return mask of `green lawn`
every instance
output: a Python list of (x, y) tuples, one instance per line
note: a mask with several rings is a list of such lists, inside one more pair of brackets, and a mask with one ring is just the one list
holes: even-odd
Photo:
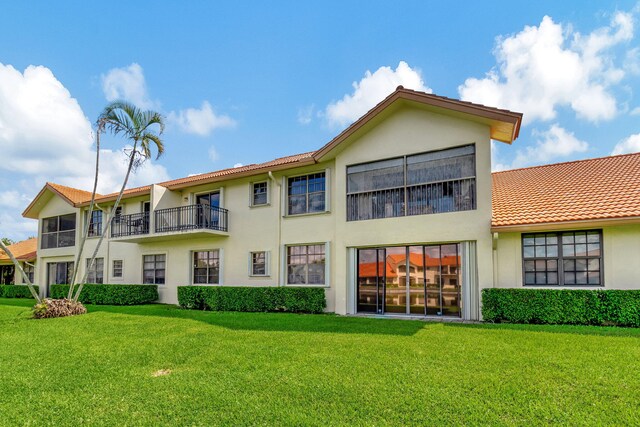
[[(90, 307), (87, 316), (33, 321), (28, 318), (30, 301), (0, 299), (0, 425), (471, 425), (543, 425), (554, 423), (577, 425), (640, 425), (640, 330), (615, 328), (452, 324), (315, 315), (193, 312), (160, 305), (133, 307)], [(159, 370), (170, 370), (168, 375), (154, 376)]]

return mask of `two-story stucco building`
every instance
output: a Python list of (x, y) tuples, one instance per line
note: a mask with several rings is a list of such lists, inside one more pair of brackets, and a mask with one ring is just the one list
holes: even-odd
[[(177, 303), (177, 286), (190, 285), (233, 286), (315, 286), (325, 288), (329, 311), (344, 314), (358, 313), (454, 317), (473, 320), (480, 318), (480, 289), (493, 286), (570, 285), (569, 281), (553, 283), (554, 264), (556, 277), (573, 275), (574, 283), (582, 279), (582, 266), (585, 262), (586, 285), (602, 286), (609, 277), (594, 278), (596, 243), (607, 252), (625, 230), (596, 228), (596, 224), (545, 221), (534, 234), (525, 218), (496, 219), (491, 200), (505, 210), (529, 188), (495, 189), (511, 179), (511, 175), (491, 174), (491, 140), (512, 143), (518, 136), (522, 114), (408, 90), (401, 87), (319, 150), (270, 161), (183, 178), (127, 190), (89, 277), (89, 283), (158, 283), (161, 302)], [(35, 280), (45, 294), (50, 284), (68, 282), (77, 253), (81, 227), (88, 221), (92, 222), (82, 262), (86, 263), (106, 225), (104, 221), (117, 195), (98, 195), (99, 210), (89, 213), (90, 192), (48, 183), (26, 209), (23, 216), (39, 220), (38, 246)], [(573, 255), (558, 258), (558, 239), (569, 241), (569, 230), (573, 239)], [(590, 254), (579, 257), (583, 238)], [(640, 201), (635, 201), (636, 216), (640, 219)], [(630, 225), (637, 237), (639, 225)]]

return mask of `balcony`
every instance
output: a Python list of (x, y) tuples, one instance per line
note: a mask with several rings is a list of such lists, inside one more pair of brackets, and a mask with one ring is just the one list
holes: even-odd
[(113, 218), (111, 228), (111, 238), (119, 241), (135, 243), (147, 243), (156, 241), (180, 239), (195, 237), (204, 237), (214, 235), (227, 235), (228, 227), (228, 210), (223, 208), (200, 205), (190, 205), (179, 207), (160, 209), (154, 212), (154, 224), (151, 228), (149, 212), (118, 216)]
[(133, 236), (148, 235), (150, 230), (149, 223), (149, 212), (142, 213), (139, 213), (127, 215), (120, 215), (113, 218), (111, 226), (111, 238), (117, 238)]
[(155, 212), (155, 233), (169, 233), (196, 232), (221, 232), (226, 233), (228, 230), (228, 210), (223, 208), (198, 204), (157, 210)]

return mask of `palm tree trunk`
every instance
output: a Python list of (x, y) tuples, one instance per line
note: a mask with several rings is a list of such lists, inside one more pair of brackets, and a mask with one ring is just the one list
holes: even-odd
[(20, 273), (23, 279), (35, 300), (39, 303), (42, 302), (32, 283), (27, 276), (19, 262), (8, 248), (0, 238), (0, 247), (9, 257), (17, 269)]
[(67, 299), (71, 299), (73, 297), (73, 293), (76, 283), (77, 276), (79, 271), (81, 259), (87, 237), (89, 232), (93, 209), (94, 207), (99, 174), (99, 164), (100, 142), (100, 133), (101, 135), (103, 125), (99, 122), (96, 131), (96, 160), (95, 169), (94, 184), (90, 203), (88, 213), (88, 217), (82, 234), (73, 274), (68, 293)]
[(112, 217), (117, 208), (118, 207), (127, 184), (131, 173), (137, 152), (137, 140), (134, 144), (130, 157), (128, 167), (123, 184), (121, 188), (118, 196), (112, 209), (107, 216), (106, 225), (104, 232), (101, 235), (95, 248), (91, 258), (87, 266), (83, 279), (80, 283), (77, 291), (73, 299), (73, 300), (77, 302), (85, 282), (86, 282), (89, 272), (93, 266), (96, 257), (104, 238), (110, 231)]

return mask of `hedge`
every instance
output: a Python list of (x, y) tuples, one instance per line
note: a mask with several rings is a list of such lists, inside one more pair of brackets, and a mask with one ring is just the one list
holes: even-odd
[(217, 311), (268, 312), (275, 312), (322, 313), (326, 307), (325, 290), (321, 288), (269, 287), (188, 286), (179, 286), (178, 291), (178, 301), (183, 308)]
[[(85, 284), (79, 298), (82, 303), (101, 305), (136, 305), (150, 303), (158, 300), (158, 290), (157, 285), (121, 284)], [(50, 290), (51, 298), (66, 298), (69, 291), (69, 285), (51, 285)]]
[[(0, 285), (0, 298), (34, 298), (26, 285)], [(40, 292), (38, 286), (34, 286), (36, 292)]]
[(538, 324), (610, 325), (640, 327), (640, 290), (562, 290), (540, 289), (500, 289), (492, 288), (482, 290), (482, 311), (483, 319), (488, 322), (496, 322)]

